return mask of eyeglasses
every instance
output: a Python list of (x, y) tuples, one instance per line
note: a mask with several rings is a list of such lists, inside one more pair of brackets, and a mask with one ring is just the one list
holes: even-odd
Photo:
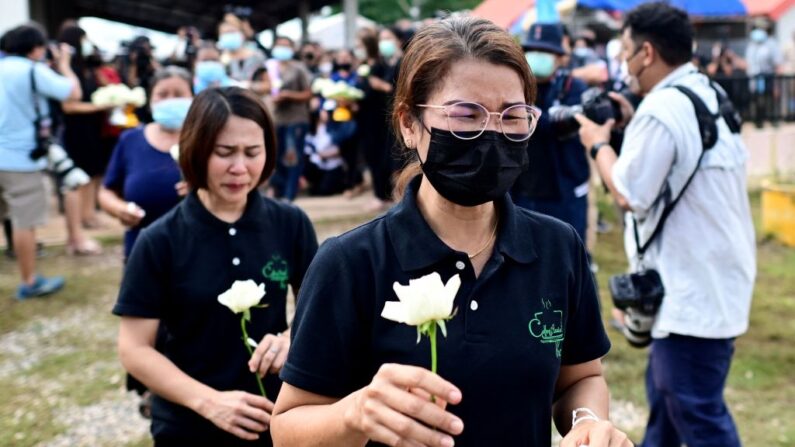
[(525, 104), (519, 104), (508, 107), (500, 113), (488, 111), (483, 105), (471, 102), (458, 102), (450, 105), (438, 105), (418, 104), (417, 107), (442, 110), (446, 114), (449, 131), (456, 137), (463, 140), (471, 140), (480, 136), (486, 129), (492, 115), (496, 115), (501, 130), (507, 139), (516, 142), (524, 141), (530, 138), (534, 131), (541, 113), (541, 109)]

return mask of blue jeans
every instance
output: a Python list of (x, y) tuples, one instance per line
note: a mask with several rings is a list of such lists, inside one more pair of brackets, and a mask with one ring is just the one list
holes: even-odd
[(298, 192), (299, 180), (304, 170), (304, 153), (305, 137), (308, 131), (308, 123), (282, 125), (276, 126), (277, 138), (277, 153), (276, 168), (269, 185), (273, 187), (277, 198), (285, 198), (290, 201), (294, 200)]
[(706, 339), (672, 334), (666, 338), (652, 340), (646, 379), (647, 396), (650, 407), (650, 414), (642, 447), (680, 447), (683, 443), (690, 447), (737, 447), (741, 445), (735, 424), (723, 397), (724, 388), (734, 350), (734, 339)]

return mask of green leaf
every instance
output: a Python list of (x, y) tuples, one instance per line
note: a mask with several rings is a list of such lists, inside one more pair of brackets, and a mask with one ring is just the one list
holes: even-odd
[(445, 320), (437, 320), (437, 322), (436, 322), (441, 330), (442, 334), (446, 339), (447, 335), (446, 326)]

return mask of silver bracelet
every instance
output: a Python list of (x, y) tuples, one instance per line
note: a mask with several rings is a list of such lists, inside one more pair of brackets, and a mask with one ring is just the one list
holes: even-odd
[[(598, 417), (590, 408), (581, 407), (572, 411), (572, 429), (578, 424), (586, 420), (591, 420), (597, 422), (601, 421)], [(580, 417), (576, 416), (581, 412), (586, 414)]]

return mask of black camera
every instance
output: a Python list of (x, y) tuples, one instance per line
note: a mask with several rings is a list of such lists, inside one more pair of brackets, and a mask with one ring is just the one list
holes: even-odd
[(660, 276), (657, 270), (649, 269), (634, 273), (612, 276), (609, 280), (608, 285), (615, 307), (625, 312), (624, 327), (623, 332), (628, 341), (632, 346), (640, 348), (647, 346), (651, 343), (651, 331), (655, 317), (665, 294), (665, 290)]
[(253, 13), (253, 8), (248, 6), (244, 6), (231, 4), (227, 4), (224, 8), (224, 13), (230, 13), (243, 20), (249, 20)]
[(570, 138), (576, 134), (579, 128), (579, 124), (575, 118), (575, 115), (582, 114), (592, 121), (602, 125), (610, 119), (621, 121), (622, 115), (619, 103), (608, 96), (607, 92), (598, 88), (592, 88), (585, 91), (581, 97), (581, 104), (572, 106), (558, 105), (550, 107), (548, 111), (548, 115), (553, 127), (558, 134), (560, 139)]

